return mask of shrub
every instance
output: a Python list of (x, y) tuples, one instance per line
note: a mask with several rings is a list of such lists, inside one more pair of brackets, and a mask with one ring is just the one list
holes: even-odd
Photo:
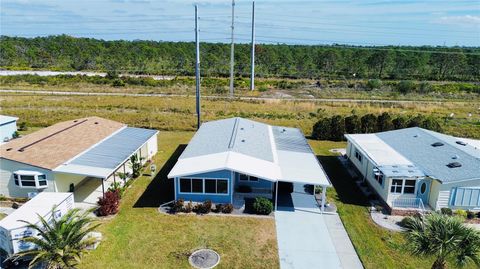
[(369, 90), (380, 89), (382, 86), (382, 81), (379, 79), (372, 79), (368, 80), (368, 81), (366, 85), (367, 90)]
[(451, 216), (453, 213), (452, 209), (448, 208), (441, 208), (441, 214), (446, 215), (447, 215)]
[(464, 210), (460, 209), (455, 211), (455, 215), (460, 217), (462, 218), (466, 218), (467, 216), (467, 212)]
[(397, 85), (396, 87), (397, 91), (403, 94), (411, 93), (412, 92), (416, 91), (416, 86), (415, 82), (408, 80), (404, 81), (400, 81)]
[(254, 202), (253, 204), (253, 208), (256, 214), (269, 215), (273, 210), (273, 206), (272, 202), (268, 199), (263, 197), (257, 197)]
[(112, 86), (115, 87), (123, 87), (125, 86), (125, 82), (123, 80), (119, 79), (116, 79), (112, 82)]
[(104, 197), (100, 197), (97, 203), (100, 206), (97, 211), (97, 215), (102, 216), (106, 216), (115, 214), (119, 211), (118, 210), (120, 198), (118, 191), (107, 191)]
[(406, 227), (406, 225), (409, 221), (409, 218), (406, 217), (404, 218), (399, 222), (397, 224), (402, 227)]
[(26, 122), (20, 122), (18, 126), (18, 131), (26, 131), (28, 128), (26, 124)]
[(179, 199), (175, 201), (170, 210), (173, 213), (182, 212), (184, 205), (184, 201), (183, 199)]
[(194, 212), (195, 211), (200, 214), (207, 214), (211, 212), (212, 206), (212, 202), (210, 200), (206, 200), (206, 201), (200, 204), (196, 204), (198, 205), (194, 208)]
[(118, 193), (121, 199), (123, 197), (125, 190), (125, 188), (121, 186), (120, 182), (114, 182), (108, 189), (108, 191), (113, 192), (118, 191)]
[(193, 205), (191, 200), (190, 202), (185, 205), (183, 209), (183, 210), (185, 213), (189, 213), (193, 211), (194, 206)]
[(0, 194), (0, 201), (6, 201), (7, 199), (4, 195)]
[(237, 189), (238, 192), (241, 193), (248, 193), (252, 192), (252, 188), (250, 186), (244, 185), (239, 185)]
[(480, 212), (477, 212), (476, 217), (479, 218), (480, 218)]
[(222, 209), (222, 213), (229, 214), (233, 212), (233, 208), (234, 209), (232, 204), (228, 203), (229, 204), (225, 204)]
[(467, 209), (466, 214), (467, 219), (474, 219), (475, 217), (475, 213), (469, 210), (468, 211)]
[(12, 139), (13, 137), (14, 139), (19, 137), (20, 135), (18, 131), (14, 131), (12, 135)]
[(222, 204), (216, 204), (215, 207), (214, 211), (213, 209), (212, 211), (216, 213), (221, 213), (223, 211), (224, 205)]

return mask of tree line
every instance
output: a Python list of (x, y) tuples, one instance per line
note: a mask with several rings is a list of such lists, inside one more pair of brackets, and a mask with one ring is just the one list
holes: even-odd
[[(292, 45), (278, 44), (274, 45), (258, 44), (256, 48), (256, 75), (262, 77), (308, 78), (318, 79), (323, 77), (344, 79), (355, 78), (373, 79), (477, 81), (480, 76), (480, 47), (429, 47), (392, 46), (376, 47), (332, 45)], [(107, 41), (89, 38), (76, 38), (64, 35), (56, 36), (29, 38), (0, 36), (0, 67), (16, 69), (26, 68), (60, 70), (87, 70), (142, 74), (194, 75), (195, 57), (194, 42), (126, 41), (125, 40)], [(201, 43), (201, 56), (202, 75), (207, 76), (229, 76), (229, 45), (220, 43)], [(235, 51), (236, 69), (237, 76), (248, 76), (250, 69), (250, 48), (248, 44), (238, 44)]]
[(422, 115), (418, 115), (409, 117), (401, 116), (393, 117), (387, 112), (378, 115), (372, 114), (366, 114), (361, 117), (355, 114), (347, 116), (336, 115), (329, 117), (324, 117), (320, 119), (314, 124), (311, 137), (318, 140), (322, 140), (341, 141), (345, 140), (344, 134), (371, 133), (387, 131), (413, 127), (420, 127), (434, 131), (441, 132), (442, 128), (440, 122), (436, 119), (432, 117), (426, 117)]

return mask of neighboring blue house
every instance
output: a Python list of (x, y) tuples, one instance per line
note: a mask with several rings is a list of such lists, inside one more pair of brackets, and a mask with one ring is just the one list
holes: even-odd
[[(246, 197), (252, 197), (261, 196), (273, 199), (276, 192), (277, 182), (301, 183), (326, 187), (331, 185), (325, 173), (300, 129), (274, 126), (240, 118), (232, 118), (204, 123), (192, 139), (167, 177), (175, 180), (175, 198), (200, 202), (210, 200), (215, 203), (233, 203), (237, 200), (242, 200)], [(248, 193), (239, 192), (242, 186), (249, 186), (252, 191)]]
[(9, 140), (13, 138), (13, 134), (17, 131), (17, 123), (16, 125), (18, 118), (16, 117), (7, 116), (3, 115), (0, 115), (0, 137), (1, 139), (0, 144), (4, 142), (8, 142)]

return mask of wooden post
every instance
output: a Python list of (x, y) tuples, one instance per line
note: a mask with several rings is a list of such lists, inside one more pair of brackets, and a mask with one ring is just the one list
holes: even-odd
[(105, 190), (104, 183), (104, 179), (100, 179), (102, 180), (102, 197), (105, 198)]

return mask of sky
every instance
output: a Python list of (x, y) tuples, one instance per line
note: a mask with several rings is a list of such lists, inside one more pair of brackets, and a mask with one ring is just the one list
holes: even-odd
[[(316, 44), (377, 45), (403, 45), (460, 46), (480, 46), (480, 0), (292, 0), (257, 0), (255, 4), (256, 36), (257, 43)], [(199, 12), (200, 38), (201, 42), (218, 42), (229, 43), (231, 36), (231, 0), (201, 0), (195, 1), (179, 0), (13, 0), (0, 0), (0, 31), (1, 35), (30, 37), (63, 34), (79, 37), (89, 37), (110, 40), (121, 40), (194, 41), (194, 4), (198, 5)], [(235, 11), (235, 43), (250, 43), (251, 33), (252, 0), (236, 0)]]

